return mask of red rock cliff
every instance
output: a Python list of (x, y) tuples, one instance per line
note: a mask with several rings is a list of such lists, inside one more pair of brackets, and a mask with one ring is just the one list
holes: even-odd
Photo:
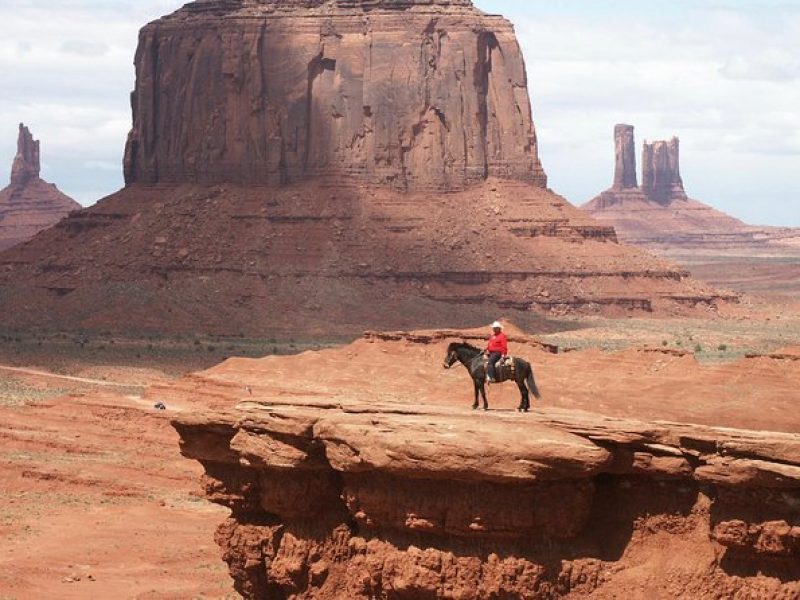
[[(434, 600), (554, 600), (562, 598), (721, 600), (730, 598), (780, 600), (800, 597), (800, 435), (732, 428), (749, 418), (727, 408), (731, 391), (708, 393), (721, 379), (682, 358), (647, 351), (635, 363), (652, 378), (640, 388), (598, 389), (598, 378), (575, 376), (577, 370), (610, 369), (622, 380), (630, 367), (613, 358), (603, 367), (589, 366), (597, 357), (540, 353), (525, 337), (512, 336), (512, 344), (540, 367), (545, 404), (524, 416), (501, 410), (476, 415), (462, 410), (471, 399), (468, 380), (442, 378), (439, 363), (450, 341), (463, 339), (426, 331), (402, 334), (374, 334), (347, 347), (289, 358), (235, 359), (164, 388), (150, 390), (150, 399), (192, 407), (175, 418), (183, 454), (205, 466), (205, 498), (232, 509), (215, 536), (244, 598), (279, 600)], [(621, 414), (663, 416), (691, 412), (693, 418), (724, 424), (726, 428), (610, 416), (552, 406), (559, 390), (585, 388), (585, 405), (571, 395), (566, 402), (579, 408), (616, 406)], [(744, 382), (769, 374), (789, 390), (800, 363), (788, 357), (760, 358), (725, 367)], [(792, 431), (796, 424), (777, 410), (785, 397), (774, 388), (763, 397), (764, 418)], [(657, 376), (651, 367), (666, 360), (698, 375), (686, 389), (667, 371)], [(509, 407), (501, 404), (502, 390), (491, 390), (493, 408)]]
[(127, 183), (182, 182), (287, 183), (323, 175), (344, 176), (402, 188), (458, 189), (491, 176), (530, 182), (545, 187), (546, 179), (539, 161), (523, 59), (511, 24), (504, 18), (482, 14), (467, 1), (235, 1), (198, 1), (143, 28), (136, 57), (137, 89), (132, 98), (134, 120), (126, 150), (125, 169)]

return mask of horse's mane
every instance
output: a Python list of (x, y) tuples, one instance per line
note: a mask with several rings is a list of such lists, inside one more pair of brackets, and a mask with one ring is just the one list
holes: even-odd
[(483, 352), (481, 349), (469, 343), (465, 342), (455, 342), (451, 344), (451, 347), (461, 348), (479, 352)]

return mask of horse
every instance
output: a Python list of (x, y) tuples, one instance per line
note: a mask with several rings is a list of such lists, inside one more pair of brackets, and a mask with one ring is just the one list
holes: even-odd
[[(479, 408), (479, 393), (483, 400), (484, 410), (488, 410), (488, 403), (485, 389), (486, 377), (486, 368), (482, 350), (470, 344), (454, 342), (449, 345), (443, 365), (444, 369), (450, 369), (456, 362), (460, 362), (468, 371), (473, 379), (475, 397), (473, 411)], [(514, 372), (514, 379), (521, 393), (521, 400), (517, 411), (527, 413), (530, 409), (530, 392), (537, 400), (541, 400), (541, 395), (535, 383), (532, 365), (528, 362), (519, 358), (513, 358)], [(505, 369), (501, 369), (498, 364), (497, 374), (499, 383), (511, 380), (503, 378)]]

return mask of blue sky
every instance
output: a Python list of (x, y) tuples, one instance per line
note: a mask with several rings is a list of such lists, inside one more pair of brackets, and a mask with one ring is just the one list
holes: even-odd
[[(514, 22), (525, 54), (542, 159), (553, 189), (579, 205), (610, 185), (613, 165), (612, 129), (616, 122), (635, 124), (637, 141), (681, 137), (683, 178), (689, 195), (754, 224), (800, 225), (800, 0), (476, 0), (476, 5), (488, 12), (503, 14)], [(121, 157), (130, 121), (129, 94), (133, 86), (133, 56), (139, 26), (182, 5), (181, 0), (1, 0), (0, 13), (0, 182), (8, 179), (19, 120), (27, 122), (43, 145), (43, 176), (86, 205), (122, 186)]]

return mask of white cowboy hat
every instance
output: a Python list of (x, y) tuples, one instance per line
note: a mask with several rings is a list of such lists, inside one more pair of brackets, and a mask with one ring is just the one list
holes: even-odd
[(503, 329), (503, 326), (499, 321), (495, 321), (492, 325), (492, 329)]

